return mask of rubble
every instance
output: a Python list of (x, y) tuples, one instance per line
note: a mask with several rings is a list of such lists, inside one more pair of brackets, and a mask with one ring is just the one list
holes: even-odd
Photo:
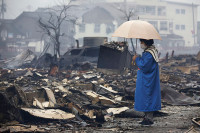
[(97, 65), (98, 71), (103, 72), (106, 70), (108, 70), (112, 69), (112, 72), (116, 72), (114, 73), (117, 74), (124, 73), (125, 68), (130, 68), (131, 66), (132, 56), (129, 50), (128, 49), (127, 42), (108, 42), (110, 43), (105, 43), (105, 44), (100, 46), (100, 49), (98, 61)]
[(162, 88), (161, 95), (164, 103), (165, 101), (167, 104), (174, 105), (199, 105), (200, 103), (200, 101), (196, 100), (195, 99), (190, 97), (178, 92), (170, 87), (168, 86), (164, 86), (166, 85), (161, 84), (161, 90)]
[(32, 115), (39, 117), (50, 119), (70, 119), (75, 117), (73, 114), (64, 112), (64, 111), (57, 109), (41, 109), (25, 108), (21, 108), (22, 110), (28, 112)]
[(97, 60), (98, 62), (99, 50), (99, 46), (83, 46), (85, 47), (78, 48), (74, 48), (69, 50), (61, 57), (59, 61), (60, 67), (62, 69), (72, 69), (73, 66), (73, 70), (76, 66), (76, 69), (80, 68), (84, 69), (83, 70), (88, 68), (89, 67), (96, 66)]
[(110, 108), (106, 110), (108, 112), (106, 113), (111, 113), (115, 115), (116, 114), (120, 114), (120, 113), (125, 111), (129, 109), (128, 107), (122, 107), (120, 108)]
[(197, 60), (200, 61), (200, 50), (197, 55)]
[(34, 67), (42, 69), (40, 68), (46, 68), (50, 67), (50, 66), (53, 62), (53, 56), (51, 54), (47, 53), (45, 53), (45, 54), (38, 58), (36, 64), (35, 62), (35, 66)]
[[(118, 131), (132, 130), (131, 125), (129, 130), (124, 128), (122, 124), (123, 122), (122, 118), (126, 118), (137, 120), (143, 116), (144, 112), (138, 112), (133, 109), (134, 101), (134, 91), (136, 84), (136, 74), (137, 70), (127, 70), (126, 74), (113, 73), (112, 75), (104, 73), (98, 71), (98, 68), (62, 70), (49, 67), (45, 69), (26, 68), (16, 69), (0, 69), (0, 119), (2, 124), (13, 121), (18, 121), (18, 123), (10, 126), (3, 125), (1, 124), (1, 131), (16, 130), (17, 132), (19, 125), (21, 131), (34, 130), (47, 132), (51, 130), (58, 131), (56, 132), (71, 130), (75, 128), (89, 127), (92, 128), (103, 127), (101, 131), (108, 129)], [(200, 85), (200, 71), (195, 66), (195, 70), (188, 72), (178, 71), (178, 67), (192, 67), (198, 64), (198, 60), (192, 56), (193, 59), (192, 64), (188, 55), (186, 60), (184, 56), (174, 56), (173, 59), (169, 59), (168, 63), (160, 62), (160, 75), (162, 94), (162, 104), (163, 108), (157, 117), (164, 117), (160, 113), (165, 113), (169, 115), (176, 114), (179, 108), (174, 108), (178, 106), (183, 110), (181, 107), (188, 106), (199, 106), (200, 100), (199, 102), (200, 95), (199, 91)], [(115, 124), (122, 126), (119, 129)]]
[(0, 90), (0, 109), (1, 107), (0, 115), (1, 117), (0, 122), (3, 122), (11, 120), (18, 120), (20, 122), (24, 121), (20, 113), (20, 106), (23, 106), (30, 107), (29, 103), (27, 101), (26, 97), (21, 89), (17, 86), (11, 86), (9, 87), (1, 87)]
[(43, 129), (41, 129), (36, 126), (38, 125), (26, 125), (19, 124), (12, 126), (8, 126), (7, 128), (3, 129), (0, 130), (0, 132), (4, 133), (5, 132), (47, 132)]
[(1, 67), (13, 69), (14, 68), (18, 68), (22, 66), (26, 67), (30, 67), (35, 62), (37, 57), (32, 51), (28, 50), (27, 50), (25, 51), (24, 51), (20, 54), (15, 57), (12, 58), (7, 60), (3, 61), (3, 65)]
[(200, 118), (193, 118), (192, 121), (193, 122), (199, 126), (200, 126)]

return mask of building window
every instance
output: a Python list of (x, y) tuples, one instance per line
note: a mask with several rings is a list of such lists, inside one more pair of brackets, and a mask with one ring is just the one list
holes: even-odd
[(100, 31), (100, 24), (95, 24), (94, 31), (95, 33), (99, 33)]
[(176, 14), (180, 14), (180, 9), (176, 9)]
[(137, 14), (145, 14), (146, 10), (144, 6), (138, 6), (137, 12), (139, 13)]
[(181, 9), (181, 14), (185, 14), (185, 9)]
[(160, 30), (167, 30), (167, 21), (161, 21), (160, 24)]
[(176, 30), (179, 30), (180, 28), (180, 26), (178, 25), (176, 25)]
[(138, 14), (142, 15), (143, 14), (155, 15), (156, 11), (156, 10), (155, 6), (138, 6), (137, 10)]
[(158, 16), (166, 16), (166, 7), (162, 6), (157, 8)]
[(17, 35), (16, 38), (22, 38), (22, 36), (21, 35)]
[(158, 27), (158, 22), (156, 21), (148, 21), (149, 23), (153, 25), (157, 30)]
[(181, 25), (181, 30), (185, 30), (185, 25)]
[(12, 33), (8, 33), (8, 38), (13, 38), (14, 36), (14, 34)]
[(79, 24), (79, 32), (84, 33), (85, 31), (85, 24), (81, 24), (80, 26)]
[(148, 14), (155, 15), (155, 6), (146, 6), (146, 13)]
[(106, 28), (106, 32), (107, 34), (115, 32), (114, 31), (114, 25), (112, 24), (108, 24)]

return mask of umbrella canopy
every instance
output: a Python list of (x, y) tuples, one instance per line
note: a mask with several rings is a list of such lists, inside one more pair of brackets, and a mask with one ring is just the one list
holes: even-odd
[(112, 36), (113, 37), (118, 37), (131, 38), (135, 38), (148, 39), (146, 40), (151, 39), (157, 39), (161, 40), (161, 38), (159, 34), (152, 24), (149, 23), (145, 21), (137, 20), (133, 20), (125, 22), (117, 28)]

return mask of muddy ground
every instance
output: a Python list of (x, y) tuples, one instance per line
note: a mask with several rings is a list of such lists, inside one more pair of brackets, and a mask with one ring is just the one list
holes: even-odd
[[(104, 127), (91, 128), (87, 127), (86, 129), (77, 129), (73, 130), (74, 131), (81, 132), (89, 132), (98, 133), (105, 132), (103, 133), (118, 132), (123, 132), (130, 133), (128, 132), (141, 133), (186, 133), (184, 132), (196, 133), (200, 132), (200, 127), (199, 127), (195, 124), (192, 122), (192, 118), (200, 116), (200, 107), (190, 106), (164, 106), (160, 112), (166, 113), (168, 113), (163, 115), (165, 116), (158, 115), (154, 117), (154, 124), (150, 126), (142, 126), (138, 123), (143, 119), (141, 118), (114, 118), (113, 121), (105, 122), (102, 126)], [(71, 132), (73, 131), (72, 130), (68, 131), (66, 132)]]
[[(200, 117), (200, 107), (194, 106), (170, 106), (166, 105), (168, 106), (162, 107), (162, 110), (155, 114), (154, 120), (154, 124), (150, 126), (142, 126), (138, 123), (143, 119), (141, 118), (126, 118), (114, 117), (114, 119), (106, 122), (102, 124), (102, 127), (93, 127), (87, 126), (89, 127), (84, 127), (67, 130), (62, 130), (59, 125), (58, 129), (55, 127), (61, 123), (59, 121), (58, 123), (54, 122), (50, 123), (41, 125), (39, 125), (45, 127), (45, 131), (40, 131), (38, 132), (43, 132), (58, 133), (56, 132), (65, 133), (69, 133), (73, 132), (80, 133), (108, 133), (123, 132), (130, 133), (128, 132), (141, 133), (196, 133), (200, 132), (200, 127), (196, 124), (192, 122), (192, 118)], [(8, 123), (6, 123), (12, 125), (12, 122)], [(10, 127), (10, 132), (12, 132), (12, 127), (11, 129)]]
[[(117, 129), (113, 129), (114, 131), (109, 131), (107, 132), (113, 132), (117, 131), (120, 132), (135, 132), (135, 133), (139, 132), (158, 133), (167, 133), (167, 132), (171, 133), (178, 132), (176, 133), (184, 132), (188, 131), (191, 127), (194, 127), (195, 130), (199, 132), (200, 132), (200, 128), (191, 122), (192, 118), (200, 116), (200, 109), (199, 107), (189, 106), (164, 106), (160, 112), (167, 112), (166, 116), (160, 116), (154, 117), (154, 124), (151, 126), (142, 126), (139, 124), (138, 123), (143, 119), (141, 118), (115, 118), (113, 122), (108, 122), (103, 124), (104, 128), (108, 130), (112, 130), (112, 129), (112, 128), (116, 128)], [(93, 131), (95, 132), (99, 132), (104, 131), (103, 129), (99, 129), (99, 131), (97, 130)]]

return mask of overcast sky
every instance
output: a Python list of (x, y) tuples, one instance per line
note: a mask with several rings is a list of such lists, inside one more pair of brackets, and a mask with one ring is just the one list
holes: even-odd
[(18, 15), (24, 11), (33, 11), (37, 9), (39, 7), (50, 7), (54, 5), (58, 5), (60, 1), (58, 0), (3, 0), (5, 1), (7, 10), (5, 14), (5, 18), (8, 19), (13, 19), (17, 17)]
[[(66, 2), (69, 0), (4, 0), (6, 4), (7, 10), (7, 12), (5, 14), (5, 19), (14, 19), (20, 14), (24, 11), (33, 11), (40, 7), (51, 7), (51, 6), (60, 4), (62, 2)], [(181, 1), (192, 2), (192, 1), (200, 3), (200, 0), (175, 0), (177, 1)], [(198, 19), (200, 22), (200, 8), (199, 6), (198, 13), (199, 13), (198, 15)], [(170, 0), (172, 1), (174, 0)]]

